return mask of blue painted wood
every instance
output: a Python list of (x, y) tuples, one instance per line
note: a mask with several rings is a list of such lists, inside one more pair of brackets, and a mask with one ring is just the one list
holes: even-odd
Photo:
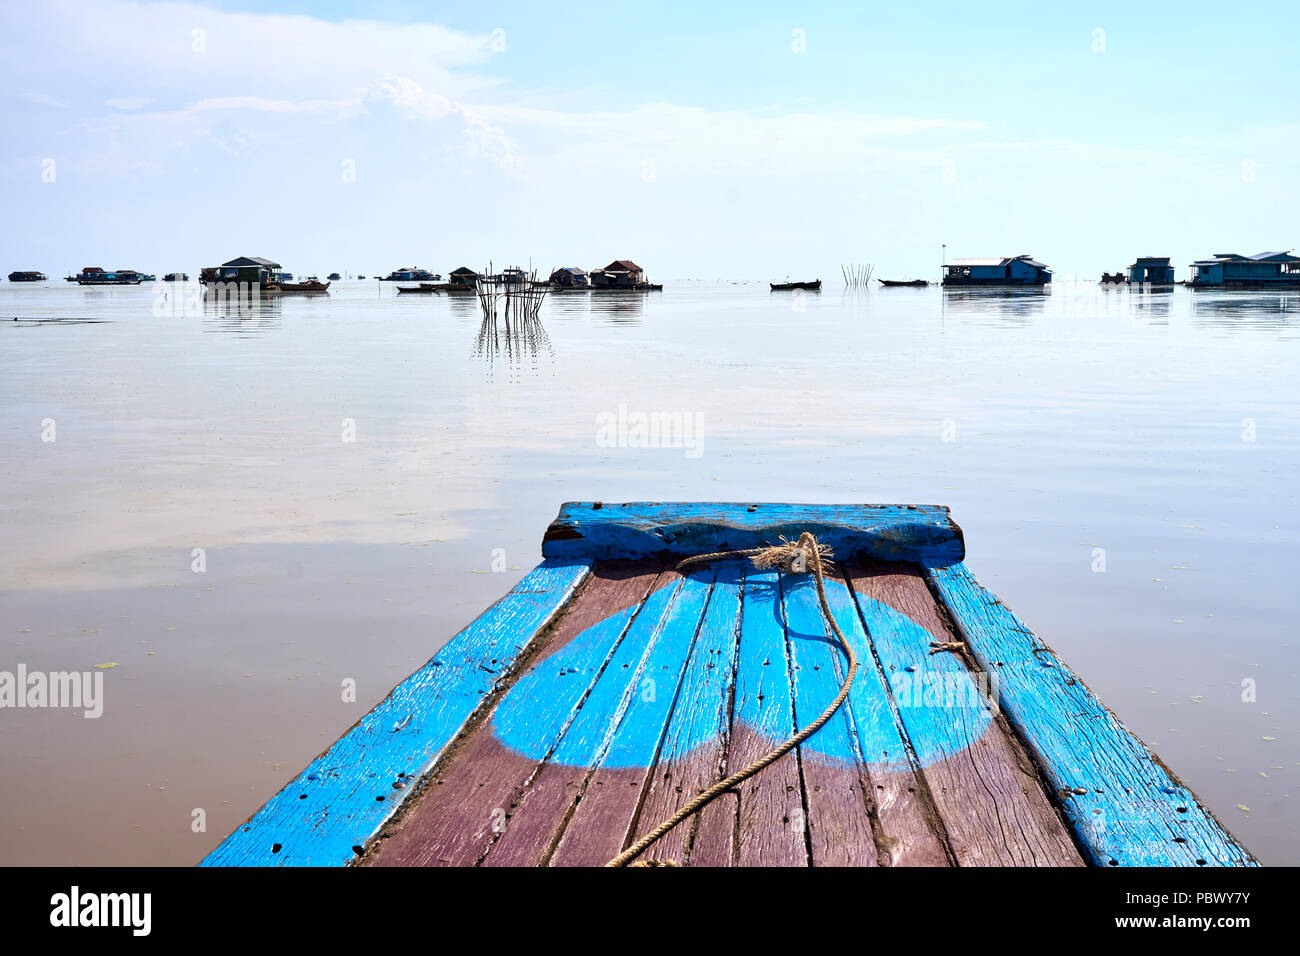
[(1094, 866), (1258, 865), (1249, 853), (1091, 692), (997, 597), (979, 585), (964, 564), (928, 568), (929, 576), (982, 668), (998, 677), (998, 702), (1058, 794), (1076, 837)]
[[(793, 735), (792, 694), (779, 575), (771, 572), (751, 572), (746, 576), (742, 607), (741, 634), (727, 763), (728, 774), (744, 768)], [(740, 786), (739, 808), (734, 821), (724, 821), (727, 826), (735, 825), (735, 852), (738, 865), (807, 866), (808, 860), (803, 813), (803, 796), (796, 751), (782, 757)], [(697, 844), (704, 835), (705, 824), (718, 825), (712, 818), (702, 818)]]
[[(808, 840), (813, 866), (876, 866), (879, 862), (863, 781), (865, 774), (853, 734), (848, 701), (819, 730), (799, 746), (807, 816)], [(821, 715), (839, 693), (842, 683), (835, 658), (848, 662), (832, 635), (827, 635), (814, 580), (808, 575), (786, 574), (781, 579), (793, 684), (794, 724), (801, 731)], [(843, 594), (842, 585), (833, 588)]]
[[(946, 844), (930, 820), (931, 813), (919, 791), (918, 768), (938, 755), (924, 748), (919, 753), (910, 751), (904, 740), (902, 726), (852, 593), (840, 578), (829, 578), (826, 583), (827, 601), (837, 625), (859, 659), (859, 669), (843, 709), (852, 726), (855, 755), (867, 765), (865, 771), (880, 832), (878, 853), (891, 866), (949, 866)], [(804, 629), (822, 626), (815, 594), (802, 595), (807, 607)], [(829, 655), (838, 687), (846, 675), (847, 662), (839, 651)]]
[(912, 564), (850, 563), (845, 569), (855, 586), (857, 600), (910, 745), (917, 756), (958, 866), (1080, 866), (1083, 862), (1042, 788), (1042, 783), (1004, 726), (994, 722), (991, 704), (961, 656), (947, 652), (931, 654), (931, 640), (951, 641), (922, 575)]
[(610, 731), (594, 761), (595, 769), (550, 862), (554, 865), (601, 865), (626, 847), (651, 768), (655, 763), (710, 596), (715, 570), (704, 567), (685, 576), (663, 617), (644, 646), (644, 654), (629, 678), (617, 711), (612, 716)]
[(590, 571), (591, 562), (571, 559), (545, 560), (399, 686), (205, 858), (201, 865), (277, 866), (294, 865), (340, 866), (347, 863), (397, 808), (413, 784), (432, 767), (444, 749), (510, 671), (519, 654), (556, 615)]
[(918, 505), (818, 505), (714, 503), (634, 503), (612, 504), (572, 502), (564, 504), (545, 534), (542, 554), (549, 558), (634, 558), (667, 554), (688, 555), (752, 548), (779, 542), (782, 536), (795, 540), (802, 531), (811, 531), (842, 560), (855, 555), (946, 564), (964, 559), (963, 532), (952, 522), (946, 507)]
[[(639, 838), (676, 813), (681, 806), (722, 778), (722, 759), (725, 751), (738, 641), (744, 569), (735, 561), (719, 565), (706, 611), (682, 681), (637, 820), (635, 838)], [(685, 859), (695, 821), (688, 819), (660, 838), (647, 855), (655, 858), (680, 861)]]

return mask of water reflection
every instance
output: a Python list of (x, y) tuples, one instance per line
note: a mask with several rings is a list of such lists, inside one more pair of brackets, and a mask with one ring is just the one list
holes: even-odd
[(503, 364), (511, 381), (518, 380), (518, 372), (526, 365), (535, 373), (540, 365), (539, 358), (544, 351), (550, 359), (554, 354), (549, 337), (540, 319), (534, 316), (488, 314), (482, 318), (473, 351), (474, 357), (487, 361), (490, 379), (498, 364)]
[(472, 319), (481, 314), (477, 296), (471, 292), (450, 292), (439, 298), (445, 298), (451, 315), (456, 318)]
[(244, 334), (255, 334), (280, 328), (284, 301), (280, 296), (259, 295), (261, 296), (205, 294), (201, 300), (204, 317), (205, 331)]
[(1196, 324), (1205, 327), (1221, 327), (1263, 329), (1282, 329), (1293, 328), (1300, 313), (1300, 294), (1293, 292), (1271, 291), (1230, 291), (1190, 290), (1191, 313)]
[(1026, 325), (1033, 317), (1041, 315), (1052, 294), (1052, 286), (1021, 288), (942, 288), (942, 307), (945, 313), (995, 319), (1000, 324)]
[(611, 324), (639, 324), (644, 313), (646, 297), (657, 293), (630, 291), (592, 291), (589, 296), (589, 306), (590, 314), (603, 322)]

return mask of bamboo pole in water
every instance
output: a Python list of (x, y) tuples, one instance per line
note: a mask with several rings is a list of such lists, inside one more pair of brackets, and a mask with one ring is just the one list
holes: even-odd
[(842, 273), (846, 287), (852, 289), (865, 288), (869, 286), (874, 270), (874, 265), (870, 263), (841, 265)]

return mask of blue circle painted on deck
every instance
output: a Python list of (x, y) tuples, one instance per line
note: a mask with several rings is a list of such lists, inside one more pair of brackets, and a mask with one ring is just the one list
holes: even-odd
[[(654, 642), (680, 640), (647, 625), (657, 622), (674, 597), (675, 585), (667, 585), (649, 595), (633, 628), (624, 633), (638, 609), (624, 609), (592, 625), (523, 674), (502, 700), (492, 720), (493, 732), (500, 743), (531, 759), (575, 766), (601, 765), (609, 769), (648, 767), (658, 749), (666, 721), (677, 720), (672, 732), (680, 753), (718, 738), (718, 720), (684, 718), (682, 707), (720, 708), (724, 682), (714, 682), (715, 699), (678, 700), (676, 687), (647, 695), (643, 686), (650, 631), (655, 630)], [(848, 703), (852, 718), (852, 734), (843, 718), (844, 710), (803, 745), (803, 752), (850, 764), (859, 749), (871, 770), (906, 770), (911, 764), (900, 736), (900, 723), (918, 763), (923, 767), (961, 751), (986, 730), (991, 718), (987, 692), (954, 654), (928, 654), (932, 634), (908, 616), (860, 594), (858, 600), (886, 676), (883, 681), (860, 627), (841, 625), (861, 663)], [(743, 694), (753, 661), (738, 661), (734, 721), (756, 727), (787, 727), (790, 702), (789, 694)], [(814, 713), (799, 716), (809, 722), (833, 697), (839, 681), (826, 693), (825, 676), (794, 667), (796, 698), (806, 700)], [(820, 615), (814, 611), (816, 628), (787, 627), (795, 661), (808, 653), (801, 641), (823, 640)], [(744, 610), (765, 614), (770, 647), (782, 647), (786, 639), (775, 614), (751, 600)], [(855, 613), (844, 583), (831, 580), (826, 586), (837, 615)], [(681, 657), (660, 646), (661, 660), (670, 660), (680, 673)], [(756, 643), (743, 631), (739, 654), (752, 653)], [(891, 659), (891, 648), (899, 648), (899, 660)]]

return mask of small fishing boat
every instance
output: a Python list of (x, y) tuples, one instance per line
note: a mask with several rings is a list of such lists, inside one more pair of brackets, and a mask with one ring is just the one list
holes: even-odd
[(314, 277), (310, 277), (306, 280), (301, 282), (274, 282), (266, 285), (266, 291), (274, 293), (322, 293), (328, 290), (330, 282), (322, 282)]
[(8, 274), (8, 280), (11, 282), (35, 282), (46, 281), (47, 277), (42, 272), (36, 271), (16, 271)]
[(208, 866), (596, 865), (629, 861), (726, 866), (1254, 866), (1258, 863), (1181, 781), (966, 567), (964, 536), (945, 508), (937, 506), (583, 502), (564, 504), (542, 540), (542, 562), (339, 738), (202, 860)]
[(396, 288), (398, 293), (429, 294), (441, 291), (435, 287), (433, 283), (423, 283), (416, 286), (397, 286)]
[(820, 291), (821, 285), (821, 279), (813, 281), (788, 282), (784, 283), (770, 283), (771, 291), (788, 291), (797, 290)]
[(884, 287), (928, 287), (928, 280), (891, 280), (877, 279)]
[(332, 272), (326, 277), (331, 281), (341, 280), (341, 275), (336, 272)]

